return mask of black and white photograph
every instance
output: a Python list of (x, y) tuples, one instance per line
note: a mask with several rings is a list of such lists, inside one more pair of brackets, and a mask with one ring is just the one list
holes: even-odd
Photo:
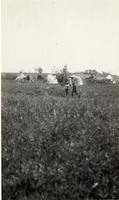
[(2, 60), (1, 65), (1, 162), (2, 166), (1, 175), (1, 184), (2, 188), (1, 192), (2, 200), (107, 200), (114, 200), (119, 199), (119, 0), (1, 0), (1, 55)]

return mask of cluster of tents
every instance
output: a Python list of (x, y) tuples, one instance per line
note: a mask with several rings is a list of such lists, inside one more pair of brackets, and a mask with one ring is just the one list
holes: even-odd
[[(26, 75), (22, 72), (21, 71), (17, 77), (16, 76), (16, 81), (25, 82), (23, 81), (34, 82), (35, 80), (32, 76), (28, 74), (29, 75)], [(48, 83), (53, 84), (57, 84), (58, 83), (56, 78), (57, 77), (51, 74), (48, 74), (46, 78)]]
[[(74, 74), (72, 76), (71, 74), (68, 78), (68, 81), (71, 86), (73, 81), (74, 82), (75, 82), (77, 86), (83, 85), (85, 81), (80, 75), (76, 75)], [(34, 82), (35, 80), (32, 76), (27, 74), (26, 76), (23, 72), (20, 72), (18, 76), (16, 77), (16, 81), (23, 81)], [(110, 74), (105, 77), (99, 77), (99, 76), (94, 78), (93, 80), (94, 80), (98, 82), (110, 82), (114, 84), (116, 84), (116, 82)], [(50, 74), (49, 73), (46, 77), (46, 79), (47, 83), (52, 84), (58, 84), (57, 77), (56, 79), (56, 75)]]
[(111, 83), (116, 84), (116, 82), (113, 77), (109, 74), (108, 75), (104, 77), (102, 76), (98, 76), (93, 78), (94, 81), (100, 83)]
[[(68, 77), (69, 83), (71, 86), (72, 82), (76, 81), (74, 82), (78, 85), (83, 85), (83, 80), (80, 76), (72, 75)], [(34, 82), (34, 80), (32, 76), (30, 75), (25, 75), (24, 73), (20, 73), (16, 78), (16, 81), (25, 81)], [(56, 76), (57, 75), (49, 74), (48, 74), (46, 78), (48, 83), (51, 84), (58, 84), (58, 82)]]

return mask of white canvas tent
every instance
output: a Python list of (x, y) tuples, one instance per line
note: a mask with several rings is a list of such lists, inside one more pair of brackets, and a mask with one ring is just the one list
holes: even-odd
[(24, 75), (24, 73), (20, 73), (17, 77), (16, 80), (19, 81), (26, 80), (30, 82), (34, 82), (33, 77), (32, 79), (31, 75)]
[(106, 76), (106, 80), (107, 79), (111, 81), (113, 81), (113, 78), (110, 74)]
[(55, 75), (50, 74), (47, 76), (47, 80), (49, 84), (58, 84), (57, 80)]
[(83, 81), (81, 77), (77, 75), (71, 75), (70, 78), (70, 84), (72, 84), (72, 82), (75, 82), (78, 86), (83, 85)]
[(23, 74), (25, 73), (20, 73), (16, 78), (16, 80), (20, 81), (25, 79), (26, 77), (27, 76)]

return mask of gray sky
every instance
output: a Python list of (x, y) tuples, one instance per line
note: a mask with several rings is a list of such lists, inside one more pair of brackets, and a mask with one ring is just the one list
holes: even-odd
[(67, 64), (69, 71), (83, 71), (86, 69), (96, 69), (96, 70), (109, 72), (115, 74), (119, 74), (119, 0), (2, 0), (2, 71), (17, 72), (21, 69), (28, 72), (34, 71), (34, 68), (40, 66), (46, 71), (50, 72), (53, 66), (61, 67), (65, 64)]

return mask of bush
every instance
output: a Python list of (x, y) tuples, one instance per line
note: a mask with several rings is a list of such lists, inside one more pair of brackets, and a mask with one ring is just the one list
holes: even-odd
[(61, 72), (56, 73), (56, 77), (59, 84), (64, 85), (68, 82), (69, 82), (69, 78), (67, 77), (69, 77), (69, 73), (67, 69), (67, 66), (65, 66), (59, 71)]

